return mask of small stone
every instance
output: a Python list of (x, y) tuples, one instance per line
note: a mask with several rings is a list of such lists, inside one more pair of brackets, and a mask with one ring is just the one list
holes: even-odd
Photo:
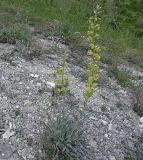
[(108, 136), (108, 134), (105, 134), (105, 138), (109, 137)]
[(18, 83), (20, 81), (20, 77), (16, 77), (15, 79)]
[(1, 154), (3, 158), (5, 155), (4, 153)]
[(3, 99), (6, 100), (7, 100), (7, 97), (4, 96)]
[(29, 85), (28, 87), (27, 85), (26, 89), (30, 89)]
[(28, 113), (28, 118), (31, 118), (32, 116), (32, 114), (30, 113)]
[(139, 120), (139, 126), (142, 131), (143, 129), (143, 118), (142, 116)]
[(97, 142), (93, 140), (90, 140), (89, 145), (90, 143), (90, 146), (94, 148), (96, 151), (97, 147)]
[(139, 124), (140, 129), (143, 130), (143, 124)]
[(33, 81), (33, 80), (31, 80), (30, 82), (32, 85)]
[(41, 83), (37, 83), (37, 86), (40, 87), (41, 87)]
[(1, 79), (4, 80), (5, 79), (2, 75)]
[(90, 117), (91, 120), (96, 120), (98, 119), (94, 117)]
[(33, 159), (35, 157), (33, 155), (29, 155), (28, 158), (29, 159)]
[(110, 155), (109, 160), (115, 160), (117, 159), (113, 156), (111, 156)]
[(21, 107), (19, 106), (14, 107), (17, 109), (18, 109)]
[(108, 129), (110, 132), (113, 128), (113, 126), (110, 122)]
[(16, 133), (12, 131), (11, 131), (9, 127), (4, 134), (2, 136), (3, 139), (8, 139), (14, 135)]
[(12, 129), (12, 124), (13, 123), (9, 122), (9, 128)]
[(143, 117), (141, 117), (139, 121), (141, 123), (143, 123)]
[(103, 120), (101, 120), (104, 125), (107, 125), (109, 123), (107, 121)]
[(24, 101), (24, 106), (27, 105), (31, 105), (33, 103), (31, 101), (27, 100)]
[(51, 87), (49, 88), (54, 88), (55, 87), (55, 83), (53, 82), (47, 82), (47, 84), (46, 82), (47, 86)]
[(40, 76), (36, 74), (35, 73), (34, 77), (37, 78)]
[(34, 77), (34, 74), (30, 74), (31, 77)]
[(37, 74), (30, 74), (30, 76), (34, 78), (38, 78), (40, 76)]

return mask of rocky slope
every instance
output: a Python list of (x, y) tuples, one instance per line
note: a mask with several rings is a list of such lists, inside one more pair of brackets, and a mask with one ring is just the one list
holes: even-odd
[[(35, 36), (33, 39), (33, 46), (42, 50), (42, 54), (38, 55), (38, 57), (24, 57), (17, 51), (15, 45), (5, 44), (0, 44), (0, 54), (2, 58), (0, 60), (0, 160), (6, 159), (7, 160), (41, 160), (40, 133), (42, 129), (41, 125), (41, 121), (46, 121), (47, 117), (45, 109), (51, 114), (58, 111), (57, 107), (52, 107), (52, 110), (50, 109), (52, 96), (52, 88), (54, 84), (55, 78), (54, 72), (59, 63), (60, 56), (65, 52), (71, 55), (72, 51), (67, 46), (61, 43), (58, 43), (53, 40), (46, 39), (40, 36)], [(143, 151), (141, 150), (143, 129), (143, 117), (139, 117), (133, 110), (133, 105), (136, 100), (133, 93), (128, 88), (124, 88), (119, 85), (115, 79), (106, 76), (103, 81), (89, 101), (88, 105), (88, 109), (84, 111), (85, 115), (84, 120), (84, 127), (86, 128), (85, 135), (87, 143), (88, 153), (85, 159), (98, 160), (124, 160), (127, 154), (131, 154), (134, 159), (139, 160), (143, 160)], [(83, 110), (83, 98), (84, 84), (81, 77), (84, 76), (84, 70), (78, 66), (74, 66), (73, 64), (67, 64), (68, 66), (66, 73), (70, 79), (69, 86), (71, 93), (68, 98), (65, 98), (65, 102), (58, 102), (62, 105), (70, 112), (76, 115), (80, 115)], [(143, 71), (135, 67), (121, 66), (119, 67), (125, 67), (129, 69), (131, 74), (134, 79), (134, 83), (143, 84)], [(102, 66), (105, 73), (106, 73), (106, 67)]]

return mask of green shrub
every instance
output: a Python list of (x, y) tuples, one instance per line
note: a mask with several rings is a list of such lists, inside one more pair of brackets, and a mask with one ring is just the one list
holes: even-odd
[(73, 119), (68, 116), (58, 116), (57, 119), (50, 119), (48, 123), (44, 125), (44, 129), (41, 141), (42, 142), (43, 150), (45, 156), (45, 160), (46, 158), (50, 158), (56, 160), (73, 160), (78, 159), (83, 156), (82, 155), (83, 151), (83, 147), (80, 146), (82, 146), (83, 138), (82, 139), (83, 132), (81, 128), (81, 124), (77, 120)]
[(126, 86), (130, 83), (129, 78), (129, 71), (125, 70), (127, 69), (121, 69), (123, 70), (119, 69), (118, 68), (116, 63), (113, 64), (108, 66), (107, 71), (109, 76), (114, 76), (118, 82), (121, 86)]
[(116, 76), (117, 81), (118, 79), (119, 84), (122, 84), (120, 85), (125, 86), (129, 84), (129, 72), (125, 69), (121, 70), (118, 70), (118, 72)]
[(15, 66), (16, 65), (13, 61), (11, 57), (11, 55), (7, 54), (2, 54), (1, 56), (0, 54), (0, 59), (5, 62), (9, 63), (10, 65)]
[(0, 43), (8, 43), (15, 44), (16, 42), (16, 40), (24, 40), (25, 42), (28, 41), (29, 37), (28, 32), (27, 30), (21, 27), (11, 26), (6, 27), (8, 26), (1, 26), (0, 29)]
[(134, 160), (134, 159), (130, 154), (126, 154), (124, 158), (124, 160)]
[(57, 21), (52, 25), (54, 26), (47, 31), (42, 34), (45, 34), (43, 35), (47, 37), (50, 36), (55, 36), (59, 38), (64, 41), (64, 42), (72, 47), (73, 46), (79, 42), (81, 38), (81, 36), (79, 32), (74, 32), (74, 28), (73, 25), (66, 21), (61, 22)]

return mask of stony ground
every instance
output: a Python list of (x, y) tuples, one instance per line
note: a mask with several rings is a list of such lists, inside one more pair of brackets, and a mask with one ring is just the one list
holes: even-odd
[[(47, 112), (52, 113), (47, 107), (51, 105), (52, 93), (52, 86), (54, 85), (55, 77), (54, 72), (59, 63), (59, 57), (65, 52), (71, 55), (72, 51), (65, 44), (58, 43), (53, 40), (45, 39), (40, 36), (35, 36), (33, 39), (33, 45), (43, 50), (39, 57), (23, 57), (20, 53), (16, 51), (16, 46), (8, 44), (0, 44), (0, 55), (9, 55), (8, 58), (2, 58), (0, 61), (0, 160), (6, 159), (7, 160), (40, 160), (41, 150), (39, 141), (40, 137), (40, 133), (42, 129), (41, 125), (41, 121), (46, 121), (45, 108)], [(128, 88), (124, 88), (119, 85), (115, 79), (105, 76), (105, 77), (102, 83), (91, 98), (88, 104), (88, 108), (85, 113), (84, 125), (86, 129), (85, 135), (87, 142), (87, 147), (89, 151), (85, 160), (124, 160), (124, 158), (129, 152), (135, 160), (143, 160), (143, 152), (141, 149), (141, 145), (143, 130), (143, 117), (139, 117), (136, 112), (133, 111), (133, 105), (136, 100), (133, 93)], [(67, 74), (70, 80), (69, 85), (71, 92), (67, 100), (70, 102), (66, 102), (67, 108), (70, 108), (72, 113), (79, 115), (83, 110), (83, 98), (82, 94), (85, 88), (81, 77), (84, 76), (84, 70), (78, 66), (77, 66), (68, 63)], [(122, 65), (119, 67), (125, 67), (130, 71), (131, 77), (134, 77), (133, 82), (140, 85), (143, 83), (143, 72), (140, 68), (134, 67), (130, 67), (130, 65)], [(106, 74), (106, 66), (103, 64), (103, 70)], [(27, 48), (27, 53), (31, 53), (30, 52)], [(55, 111), (57, 108), (53, 108)]]

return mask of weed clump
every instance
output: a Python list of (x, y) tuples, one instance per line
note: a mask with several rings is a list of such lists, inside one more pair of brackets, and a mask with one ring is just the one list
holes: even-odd
[(80, 41), (81, 37), (80, 33), (78, 32), (74, 32), (74, 28), (73, 25), (68, 22), (64, 21), (62, 22), (56, 21), (52, 24), (54, 25), (46, 31), (43, 32), (43, 35), (47, 37), (58, 37), (61, 42), (62, 40), (62, 43), (64, 43), (68, 45), (72, 48), (74, 46)]
[(108, 65), (107, 72), (109, 76), (115, 75), (114, 76), (119, 84), (122, 86), (128, 86), (130, 84), (129, 75), (129, 71), (128, 71), (125, 69), (120, 70), (122, 69), (118, 69), (117, 64), (115, 63), (113, 64), (109, 66)]
[(139, 116), (143, 116), (143, 97), (142, 99), (143, 95), (143, 85), (139, 85), (141, 86), (132, 86), (132, 88), (135, 100), (134, 98), (134, 102), (133, 105), (133, 109)]
[(13, 61), (11, 57), (11, 55), (3, 54), (1, 56), (0, 54), (0, 59), (4, 61), (5, 62), (9, 63), (10, 65), (15, 66), (16, 65)]
[(84, 154), (83, 149), (84, 148), (82, 144), (83, 142), (83, 137), (82, 139), (83, 132), (80, 122), (74, 119), (64, 115), (65, 116), (59, 116), (55, 119), (50, 119), (48, 123), (44, 125), (44, 131), (42, 137), (42, 145), (44, 154), (44, 158), (50, 158), (56, 160), (74, 160), (78, 159), (82, 157), (82, 154)]
[(17, 40), (22, 40), (26, 42), (28, 41), (29, 37), (27, 30), (21, 27), (11, 26), (6, 27), (8, 26), (1, 26), (0, 29), (0, 43), (6, 43), (15, 44)]
[(134, 160), (134, 159), (130, 154), (126, 154), (124, 158), (124, 160)]

